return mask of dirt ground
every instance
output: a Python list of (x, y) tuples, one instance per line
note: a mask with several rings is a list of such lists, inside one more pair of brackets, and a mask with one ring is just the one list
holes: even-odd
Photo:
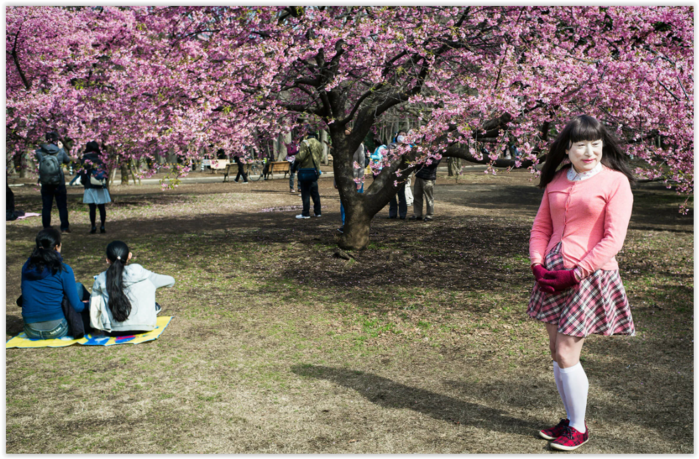
[[(549, 453), (547, 442), (537, 438), (536, 430), (556, 423), (565, 414), (556, 390), (543, 326), (525, 316), (532, 281), (528, 260), (528, 235), (542, 195), (525, 172), (501, 173), (494, 176), (472, 171), (457, 179), (439, 176), (435, 190), (436, 218), (432, 223), (389, 220), (386, 208), (373, 221), (370, 246), (347, 260), (334, 256), (336, 228), (340, 226), (339, 198), (330, 178), (321, 179), (322, 218), (296, 221), (301, 198), (289, 192), (286, 180), (234, 183), (185, 184), (163, 193), (158, 186), (113, 187), (106, 234), (88, 235), (89, 221), (79, 186), (68, 190), (72, 233), (64, 237), (63, 254), (79, 280), (90, 286), (92, 277), (103, 270), (106, 243), (118, 238), (130, 245), (136, 262), (153, 271), (175, 276), (176, 286), (158, 291), (158, 301), (174, 319), (159, 340), (139, 345), (6, 350), (6, 451), (19, 453)], [(636, 186), (634, 210), (626, 243), (618, 258), (637, 330), (636, 337), (588, 337), (581, 359), (590, 382), (587, 419), (592, 439), (579, 453), (693, 453), (693, 215), (680, 216), (676, 209), (682, 199), (655, 183)], [(13, 304), (19, 293), (20, 271), (41, 225), (40, 216), (6, 224), (6, 339), (22, 330), (21, 310)], [(17, 208), (40, 213), (40, 194), (33, 187), (15, 187)]]

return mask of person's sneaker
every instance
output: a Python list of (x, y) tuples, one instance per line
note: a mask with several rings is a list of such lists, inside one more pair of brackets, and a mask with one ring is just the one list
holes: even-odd
[(71, 233), (71, 232), (70, 228), (64, 228), (66, 229), (61, 229), (61, 233)]
[(544, 439), (549, 440), (549, 441), (554, 440), (560, 436), (569, 424), (569, 419), (561, 419), (559, 423), (555, 426), (547, 429), (543, 429), (539, 431), (539, 436)]
[(565, 451), (571, 451), (577, 449), (588, 441), (589, 437), (589, 429), (586, 425), (586, 432), (582, 433), (570, 426), (566, 426), (562, 434), (550, 443), (550, 446), (555, 449)]
[(298, 219), (310, 219), (310, 216), (305, 216), (301, 214), (300, 214), (295, 217)]
[(249, 184), (249, 181), (244, 181), (243, 184)]
[(345, 233), (344, 232), (344, 226), (341, 227), (336, 230), (341, 234)]
[(315, 217), (320, 218), (321, 216), (321, 214), (317, 214), (319, 215), (314, 215)]
[(101, 226), (100, 229), (100, 233), (104, 234), (105, 232), (106, 234), (106, 230), (104, 226)]
[(419, 217), (414, 215), (410, 217), (410, 220), (415, 220), (420, 221), (424, 219), (420, 216)]
[(155, 304), (156, 316), (160, 314), (162, 311), (162, 307), (156, 302)]
[(290, 193), (293, 194), (296, 192), (292, 189), (290, 189)]
[(424, 220), (426, 222), (432, 221), (434, 219), (431, 217), (424, 217), (423, 221)]
[(96, 226), (92, 226), (90, 232), (90, 234), (96, 234), (97, 230), (97, 227)]

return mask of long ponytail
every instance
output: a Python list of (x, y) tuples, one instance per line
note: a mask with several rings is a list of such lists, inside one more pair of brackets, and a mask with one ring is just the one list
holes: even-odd
[(118, 241), (113, 241), (107, 247), (106, 252), (107, 258), (112, 262), (106, 273), (106, 282), (107, 292), (109, 296), (108, 306), (114, 319), (119, 322), (123, 322), (129, 317), (132, 307), (130, 302), (123, 289), (123, 272), (128, 258), (129, 250), (128, 246), (124, 242)]
[(56, 247), (61, 245), (61, 235), (59, 231), (51, 226), (40, 231), (35, 238), (36, 246), (29, 258), (28, 267), (35, 267), (37, 271), (42, 271), (48, 268), (53, 276), (58, 272), (63, 270), (61, 255), (55, 251)]

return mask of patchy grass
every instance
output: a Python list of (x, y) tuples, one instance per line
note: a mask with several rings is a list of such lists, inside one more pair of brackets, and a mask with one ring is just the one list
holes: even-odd
[[(283, 180), (249, 184), (184, 185), (174, 192), (160, 193), (156, 187), (125, 187), (114, 190), (106, 235), (88, 236), (87, 212), (70, 191), (72, 233), (64, 241), (63, 256), (89, 288), (91, 277), (104, 269), (104, 249), (109, 241), (120, 238), (130, 245), (137, 264), (176, 277), (176, 286), (158, 292), (158, 300), (175, 319), (160, 339), (143, 345), (6, 351), (6, 448), (8, 453), (428, 453), (547, 453), (547, 442), (535, 438), (537, 429), (555, 423), (564, 412), (553, 381), (545, 330), (525, 314), (532, 282), (527, 255), (529, 229), (541, 195), (522, 173), (493, 176), (467, 174), (456, 181), (439, 179), (436, 190), (437, 217), (432, 224), (387, 220), (385, 210), (374, 221), (371, 246), (348, 262), (332, 257), (340, 205), (330, 180), (321, 180), (323, 219), (296, 221), (295, 210), (264, 212), (260, 209), (291, 209), (300, 202)], [(591, 440), (582, 453), (693, 453), (693, 218), (675, 215), (679, 198), (664, 190), (642, 185), (635, 192), (634, 216), (623, 252), (618, 257), (638, 333), (636, 337), (590, 337), (584, 347), (583, 362), (590, 381), (588, 412)], [(7, 224), (7, 338), (21, 330), (21, 315), (13, 300), (19, 295), (20, 268), (30, 251), (41, 222), (35, 218)], [(39, 206), (38, 192), (19, 190), (17, 207), (32, 210)]]

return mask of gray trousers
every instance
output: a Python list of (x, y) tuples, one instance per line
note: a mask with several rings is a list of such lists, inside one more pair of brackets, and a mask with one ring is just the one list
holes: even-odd
[(414, 192), (414, 200), (413, 204), (414, 216), (423, 218), (423, 194), (427, 204), (427, 211), (424, 216), (433, 217), (434, 213), (434, 199), (433, 194), (434, 190), (435, 180), (427, 180), (416, 177)]

